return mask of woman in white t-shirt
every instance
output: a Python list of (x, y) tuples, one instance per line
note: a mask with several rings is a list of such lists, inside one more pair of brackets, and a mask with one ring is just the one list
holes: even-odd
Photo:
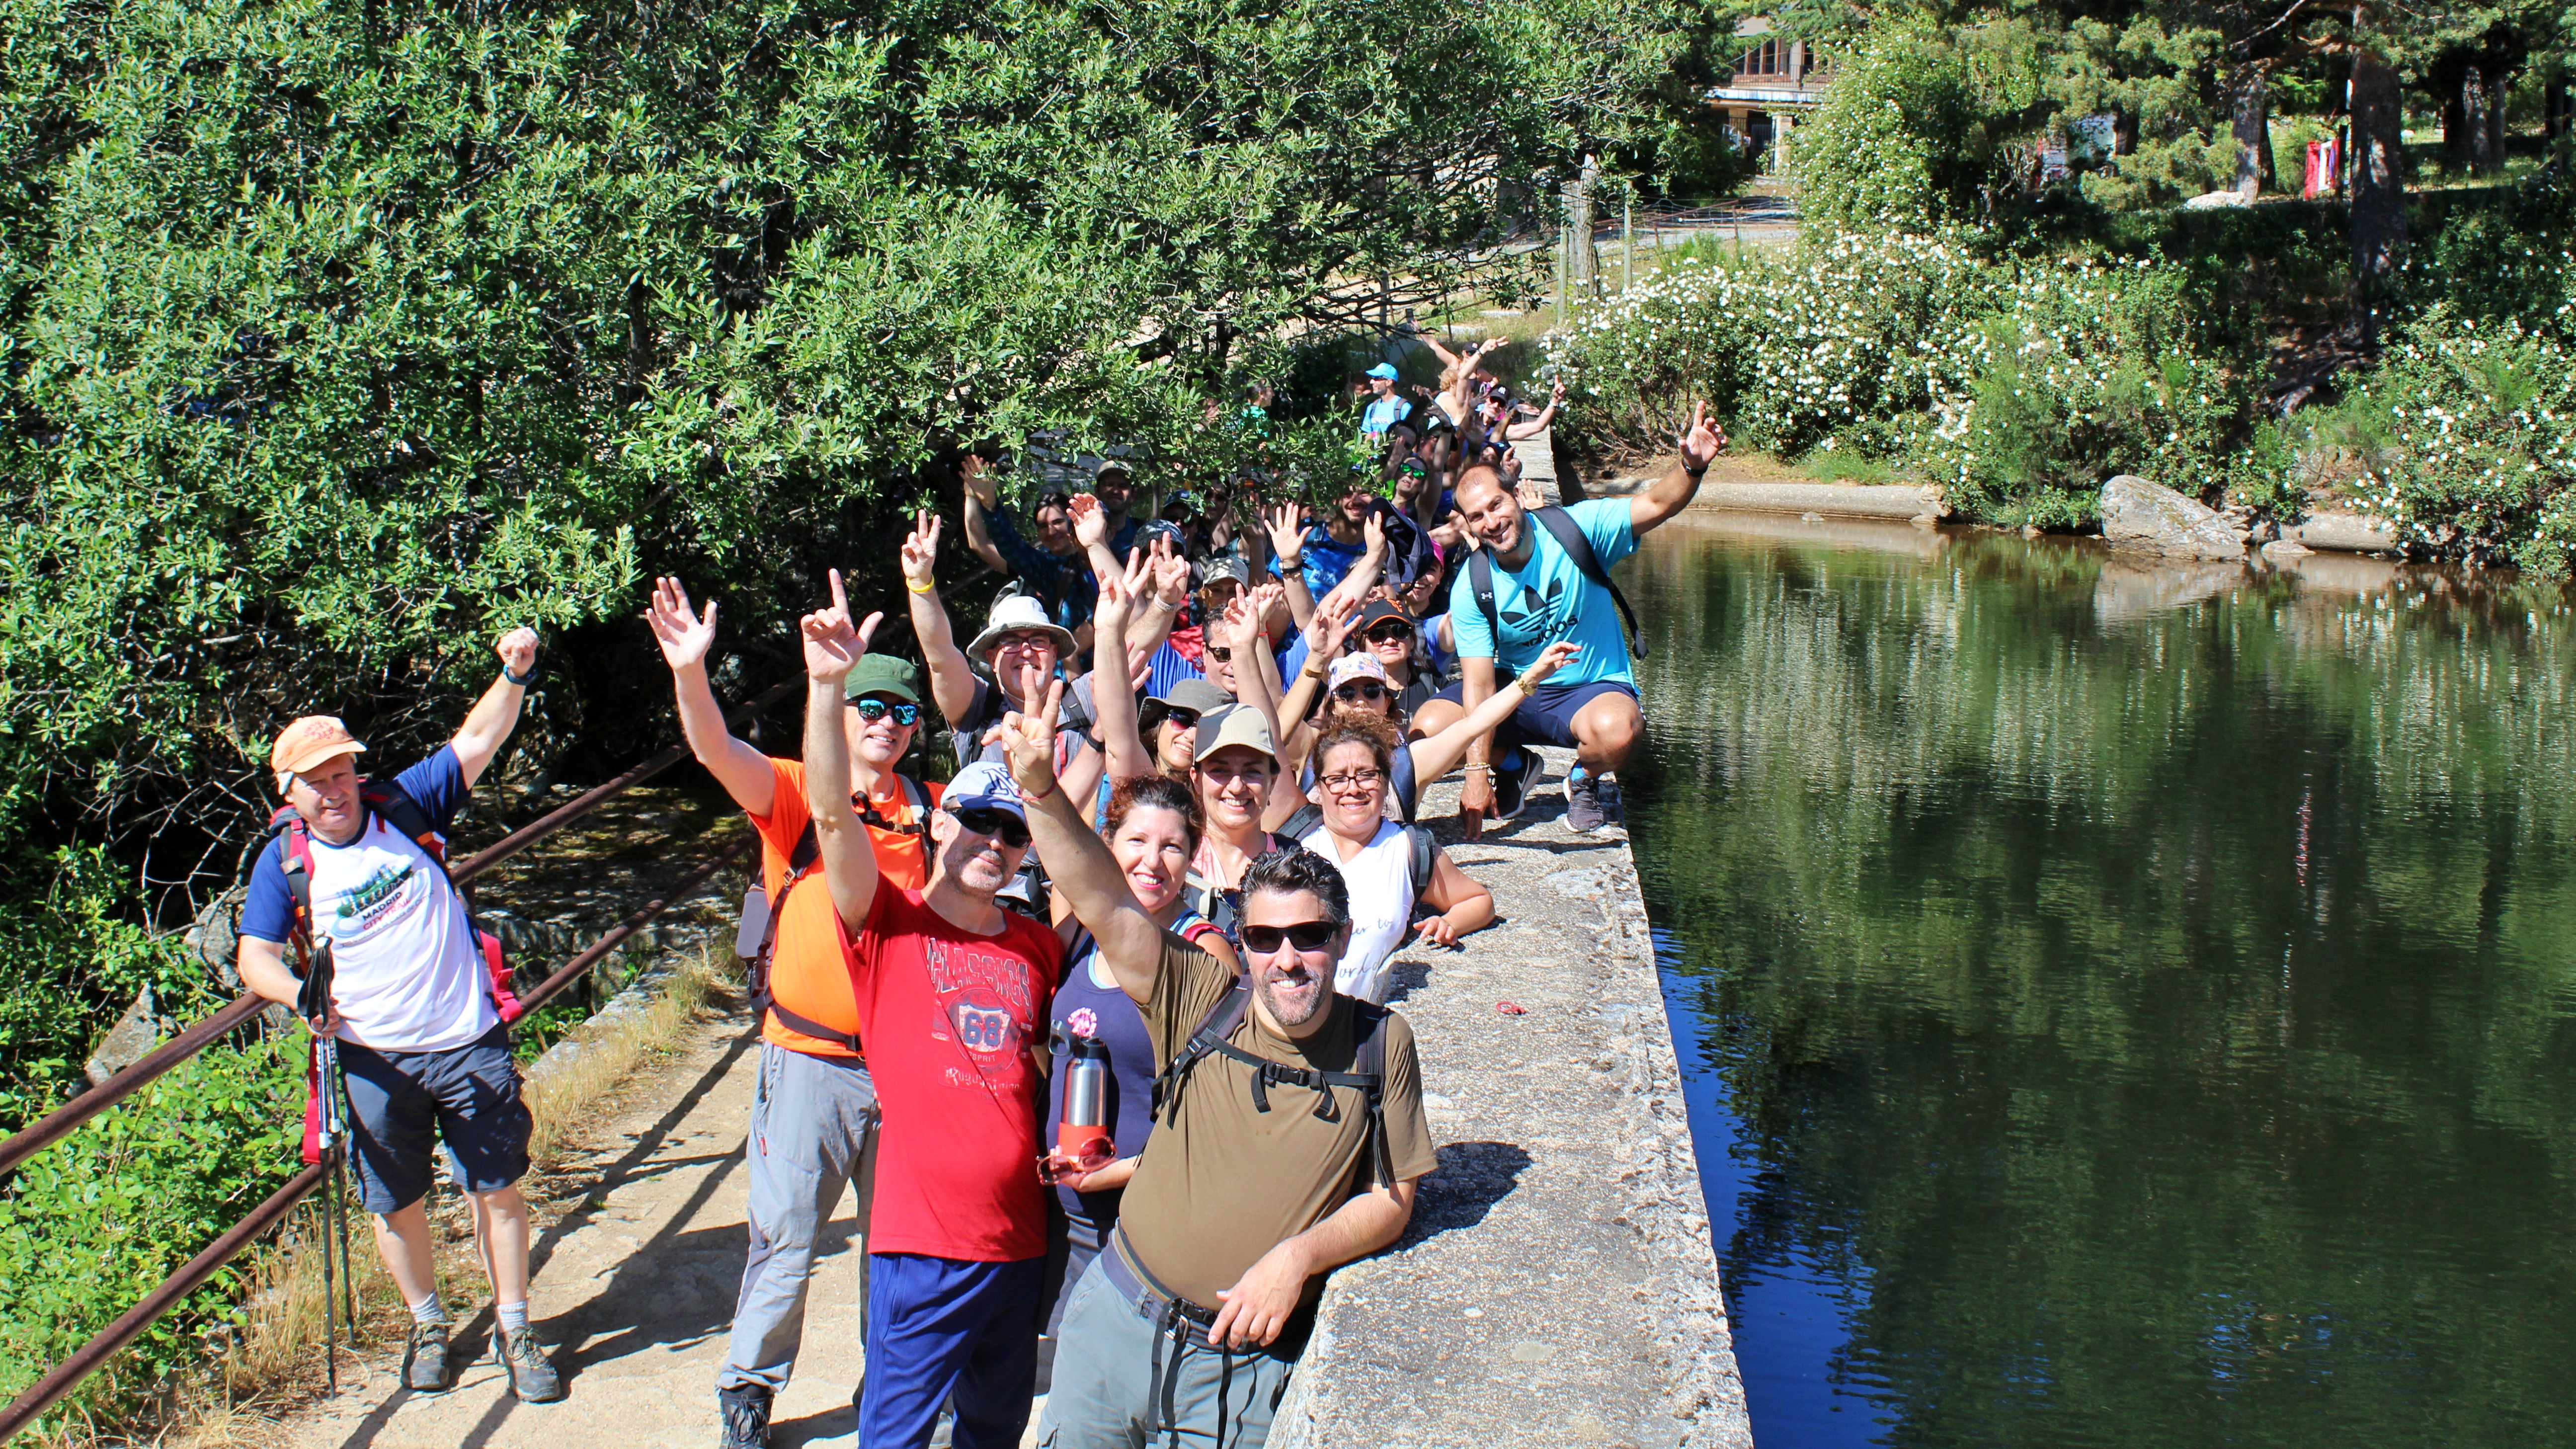
[(1392, 727), (1384, 722), (1345, 718), (1336, 722), (1318, 743), (1318, 803), (1323, 820), (1299, 841), (1338, 865), (1350, 889), (1351, 936), (1334, 983), (1338, 992), (1383, 1005), (1392, 982), (1387, 963), (1409, 941), (1417, 938), (1429, 945), (1455, 947), (1460, 937), (1492, 924), (1496, 914), (1490, 890), (1466, 875), (1438, 846), (1423, 838), (1431, 857), (1427, 880), (1416, 891), (1416, 828), (1384, 817), (1394, 742)]

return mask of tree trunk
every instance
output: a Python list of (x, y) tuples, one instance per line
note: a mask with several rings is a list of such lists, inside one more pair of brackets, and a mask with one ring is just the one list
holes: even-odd
[(1586, 154), (1579, 177), (1565, 190), (1570, 242), (1569, 279), (1572, 290), (1590, 298), (1597, 292), (1598, 257), (1594, 242), (1595, 203), (1594, 190), (1601, 170), (1596, 157)]
[(2354, 282), (2350, 325), (2364, 343), (2375, 341), (2379, 321), (2386, 315), (2405, 242), (2402, 110), (2398, 78), (2385, 57), (2365, 45), (2355, 50), (2351, 84), (2351, 202), (2350, 221)]
[(2505, 69), (2500, 66), (2489, 69), (2484, 112), (2489, 160), (2494, 173), (2502, 174), (2508, 162), (2508, 89)]
[(2466, 150), (2467, 172), (2473, 176), (2483, 177), (2492, 174), (2497, 164), (2490, 145), (2492, 133), (2488, 118), (2488, 89), (2482, 68), (2474, 63), (2466, 70), (2458, 91), (2458, 104)]
[(2576, 112), (2576, 92), (2572, 92), (2569, 77), (2564, 62), (2553, 64), (2551, 76), (2544, 93), (2544, 129), (2546, 137), (2554, 142), (2567, 135), (2570, 129), (2571, 112)]
[(2249, 202), (2258, 197), (2275, 176), (2272, 148), (2269, 136), (2268, 72), (2260, 63), (2249, 63), (2240, 68), (2233, 79), (2233, 132), (2237, 153), (2235, 190)]

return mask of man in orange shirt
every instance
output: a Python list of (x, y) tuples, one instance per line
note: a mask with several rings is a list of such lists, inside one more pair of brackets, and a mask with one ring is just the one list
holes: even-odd
[[(730, 735), (708, 681), (704, 660), (714, 634), (716, 605), (696, 614), (677, 579), (659, 580), (647, 617), (674, 675), (682, 728), (695, 756), (748, 814), (762, 837), (764, 886), (773, 908), (758, 1090), (749, 1136), (750, 1247), (726, 1362), (717, 1380), (725, 1449), (765, 1449), (773, 1396), (788, 1382), (801, 1337), (816, 1236), (854, 1176), (859, 1181), (858, 1227), (868, 1232), (879, 1104), (860, 1038), (859, 1012), (831, 897), (822, 880), (801, 762), (773, 757)], [(868, 654), (852, 669), (844, 686), (843, 722), (856, 806), (886, 881), (916, 891), (928, 885), (928, 822), (940, 790), (895, 773), (920, 728), (919, 667), (889, 656)]]

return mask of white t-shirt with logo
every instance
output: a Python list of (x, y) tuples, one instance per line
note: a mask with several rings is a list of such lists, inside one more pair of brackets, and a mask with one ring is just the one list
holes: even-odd
[[(489, 976), (457, 891), (425, 849), (370, 810), (364, 832), (347, 846), (333, 846), (311, 835), (312, 897), (317, 936), (328, 936), (333, 950), (333, 1003), (343, 1020), (339, 1038), (379, 1050), (407, 1052), (449, 1050), (476, 1042), (500, 1021), (489, 995)], [(242, 935), (283, 944), (292, 933), (292, 898), (282, 870), (283, 836), (255, 867), (243, 915)], [(464, 797), (463, 780), (451, 750), (444, 749), (398, 779), (433, 822), (442, 825)]]
[(1382, 1006), (1393, 985), (1388, 963), (1409, 939), (1414, 896), (1412, 884), (1412, 845), (1407, 829), (1401, 821), (1386, 821), (1359, 854), (1344, 860), (1340, 845), (1321, 824), (1313, 828), (1300, 843), (1338, 866), (1348, 887), (1351, 936), (1336, 972), (1334, 990)]

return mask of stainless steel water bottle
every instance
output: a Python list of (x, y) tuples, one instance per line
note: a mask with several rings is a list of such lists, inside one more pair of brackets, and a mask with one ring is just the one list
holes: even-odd
[(1095, 1038), (1078, 1036), (1072, 1039), (1064, 1064), (1063, 1111), (1058, 1134), (1059, 1155), (1076, 1163), (1084, 1171), (1093, 1171), (1115, 1159), (1114, 1146), (1105, 1127), (1112, 1080), (1107, 1046)]

